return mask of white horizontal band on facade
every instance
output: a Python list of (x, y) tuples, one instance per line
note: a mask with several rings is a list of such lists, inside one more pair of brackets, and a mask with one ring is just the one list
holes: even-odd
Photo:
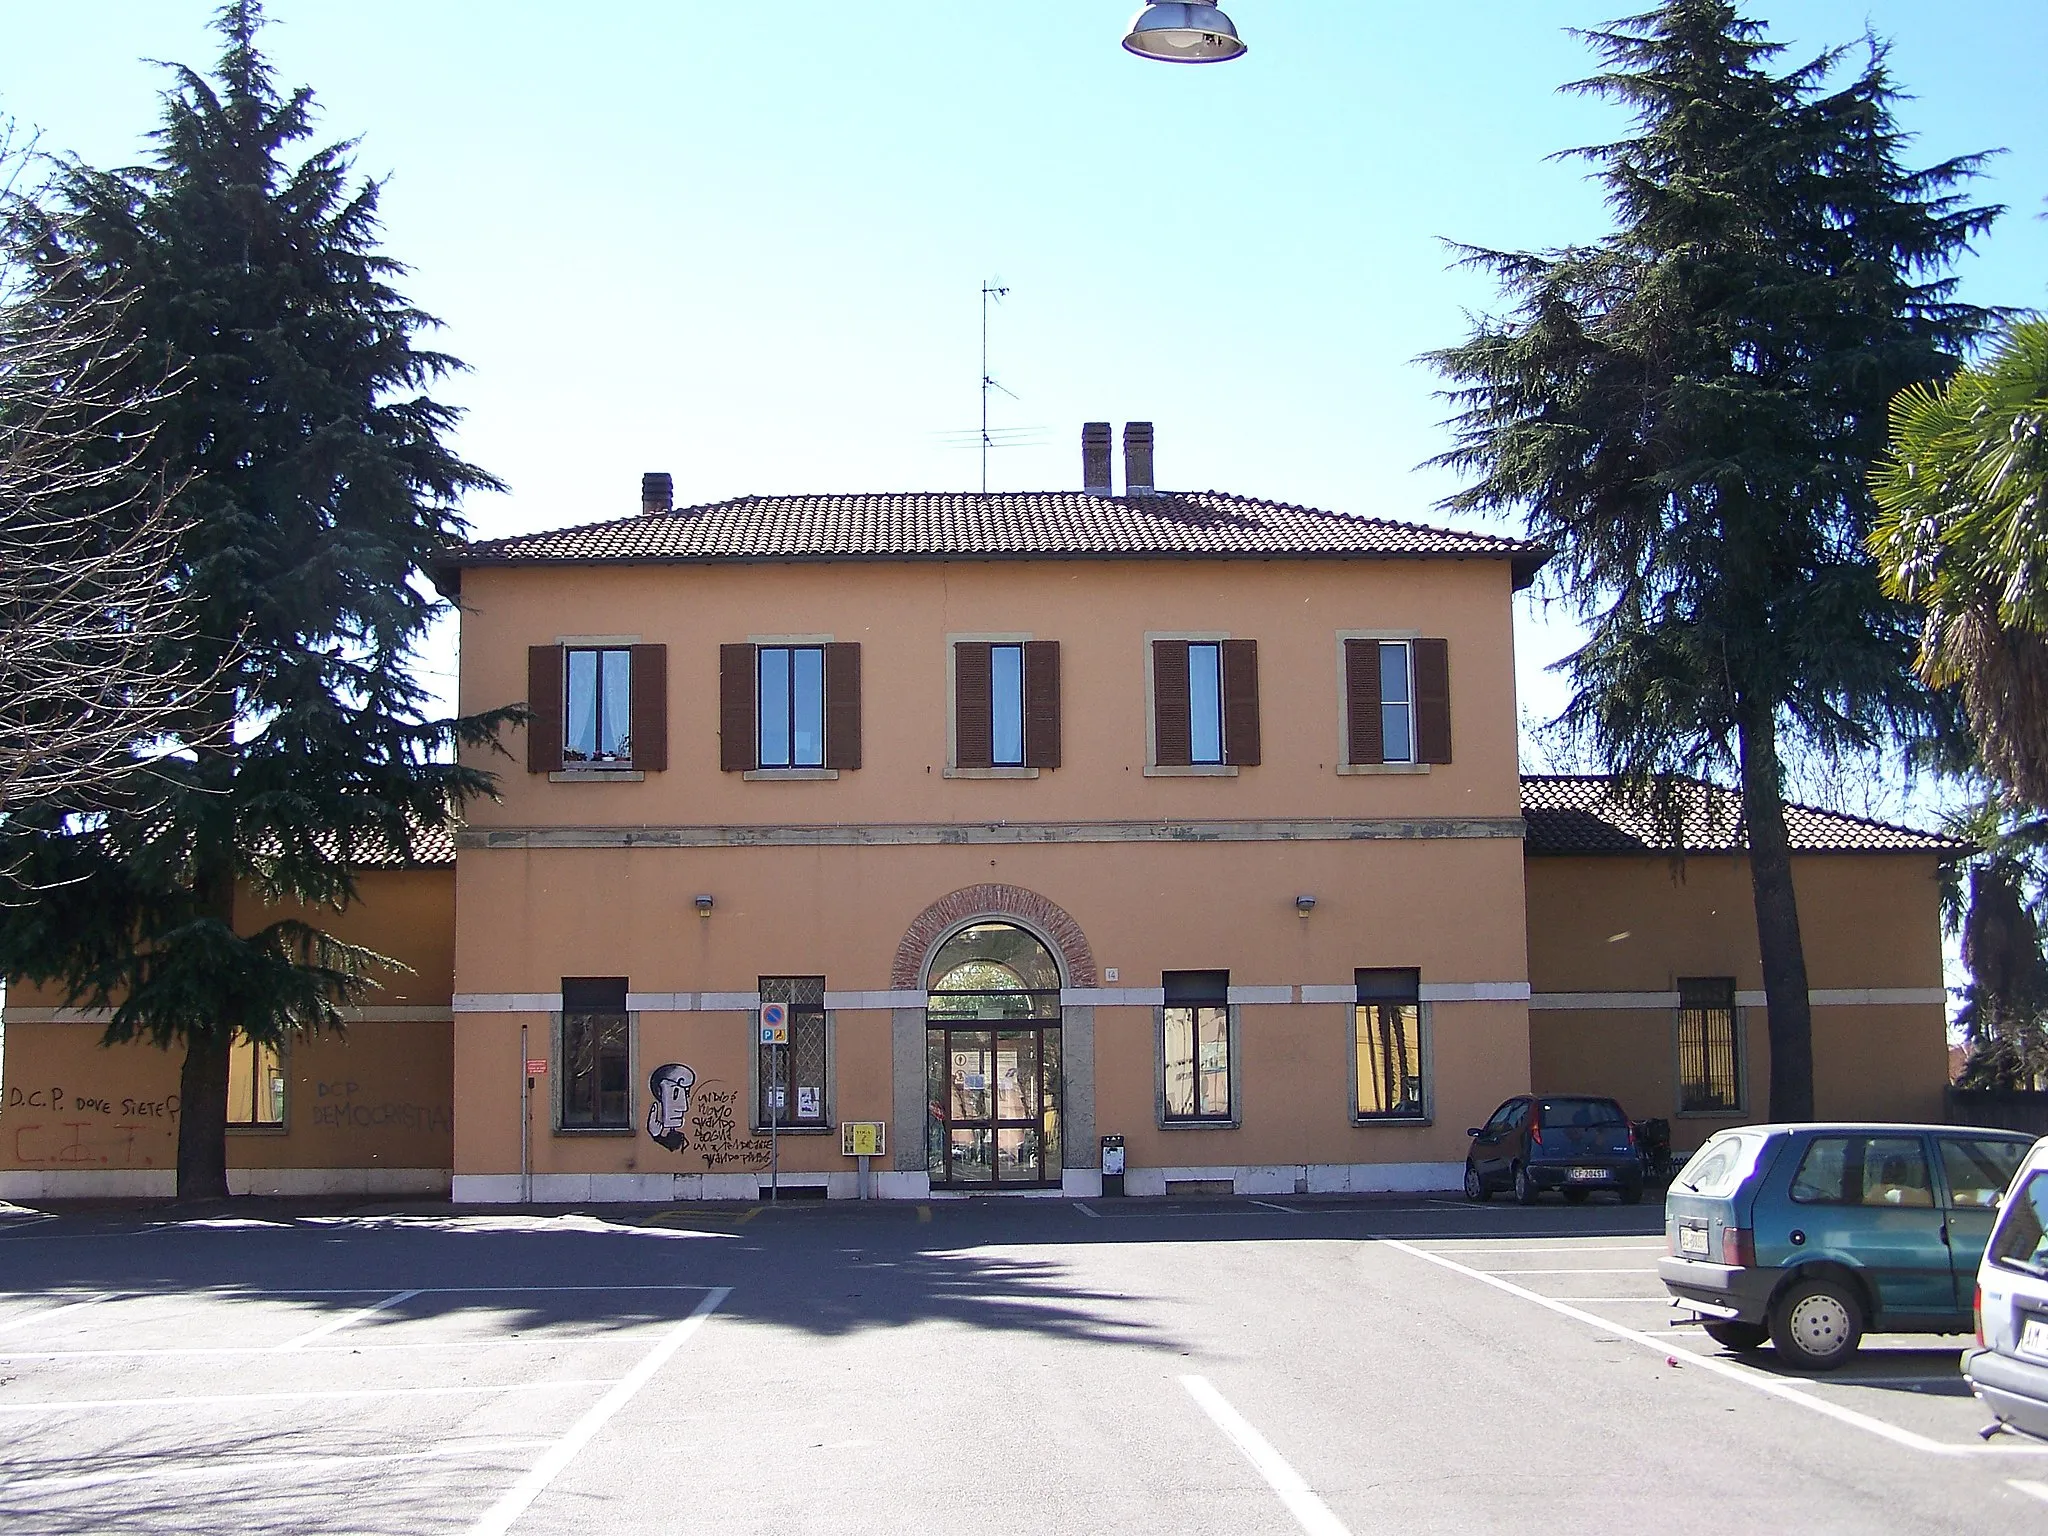
[[(1350, 1005), (1356, 1002), (1356, 985), (1270, 984), (1229, 987), (1226, 1001), (1239, 1006)], [(627, 993), (627, 1010), (645, 1013), (752, 1012), (761, 1006), (758, 992), (650, 993)], [(1526, 982), (1473, 982), (1422, 984), (1418, 998), (1424, 1002), (1520, 1002), (1531, 998)], [(551, 1013), (561, 1011), (561, 994), (458, 994), (454, 1001), (454, 1013)], [(1061, 988), (1058, 1000), (1065, 1007), (1161, 1007), (1166, 1002), (1163, 988), (1096, 988)], [(924, 1009), (930, 999), (926, 992), (910, 990), (825, 992), (824, 1007), (836, 1011)]]
[[(339, 1010), (344, 1022), (451, 1022), (454, 1010), (449, 1005), (344, 1006)], [(0, 1013), (0, 1023), (71, 1023), (105, 1025), (112, 1021), (114, 1010), (110, 1008), (89, 1009), (85, 1008), (11, 1006)]]
[[(1609, 992), (1532, 993), (1528, 1001), (1531, 1010), (1668, 1010), (1680, 1007), (1679, 992)], [(1808, 995), (1810, 1006), (1849, 1006), (1944, 1005), (1948, 997), (1942, 988), (1873, 988), (1869, 989), (1812, 989)], [(1761, 990), (1742, 990), (1735, 992), (1735, 1003), (1742, 1007), (1766, 1007), (1768, 994)]]
[(1196, 843), (1469, 839), (1523, 839), (1526, 827), (1519, 814), (1505, 817), (1327, 818), (1244, 820), (860, 824), (699, 826), (695, 825), (618, 827), (599, 825), (507, 827), (465, 827), (456, 834), (458, 850), (522, 849), (987, 845), (1110, 843)]

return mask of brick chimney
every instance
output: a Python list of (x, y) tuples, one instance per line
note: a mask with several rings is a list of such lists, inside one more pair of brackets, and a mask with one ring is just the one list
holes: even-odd
[(1086, 422), (1082, 430), (1083, 479), (1084, 494), (1107, 497), (1113, 496), (1111, 461), (1112, 455), (1112, 430), (1110, 422)]
[(1126, 422), (1123, 437), (1125, 468), (1125, 495), (1129, 497), (1149, 496), (1157, 494), (1154, 482), (1153, 453), (1153, 422)]
[(641, 510), (643, 515), (662, 515), (673, 511), (673, 477), (667, 472), (648, 472), (642, 476), (642, 499)]

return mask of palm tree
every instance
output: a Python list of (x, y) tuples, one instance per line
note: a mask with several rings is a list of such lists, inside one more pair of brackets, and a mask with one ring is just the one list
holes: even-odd
[(1911, 386), (1896, 397), (1890, 416), (1890, 458), (1873, 476), (1873, 491), (1881, 512), (1870, 538), (1887, 591), (1925, 609), (1918, 669), (1931, 686), (1958, 687), (1985, 766), (2026, 803), (2048, 809), (2048, 319), (2030, 318), (2010, 325), (1982, 361), (1943, 382)]

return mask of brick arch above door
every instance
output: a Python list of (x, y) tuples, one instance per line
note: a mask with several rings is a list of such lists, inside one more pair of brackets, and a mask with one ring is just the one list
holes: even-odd
[(999, 884), (982, 884), (957, 890), (932, 903), (916, 918), (901, 941), (892, 968), (891, 988), (901, 991), (921, 990), (925, 985), (924, 970), (940, 940), (967, 921), (1013, 919), (1036, 932), (1056, 948), (1065, 967), (1068, 986), (1091, 989), (1098, 985), (1096, 961), (1080, 925), (1060, 907), (1029, 889)]

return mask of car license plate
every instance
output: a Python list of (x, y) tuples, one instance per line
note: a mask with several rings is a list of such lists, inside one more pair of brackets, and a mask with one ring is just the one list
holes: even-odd
[(2023, 1324), (2017, 1346), (2021, 1352), (2048, 1359), (2048, 1318), (2028, 1317)]
[(1704, 1256), (1708, 1253), (1708, 1234), (1704, 1228), (1683, 1226), (1678, 1229), (1678, 1245), (1680, 1253)]
[(1598, 1168), (1580, 1167), (1570, 1169), (1567, 1176), (1569, 1181), (1576, 1182), (1589, 1182), (1602, 1180), (1608, 1176), (1606, 1170)]

